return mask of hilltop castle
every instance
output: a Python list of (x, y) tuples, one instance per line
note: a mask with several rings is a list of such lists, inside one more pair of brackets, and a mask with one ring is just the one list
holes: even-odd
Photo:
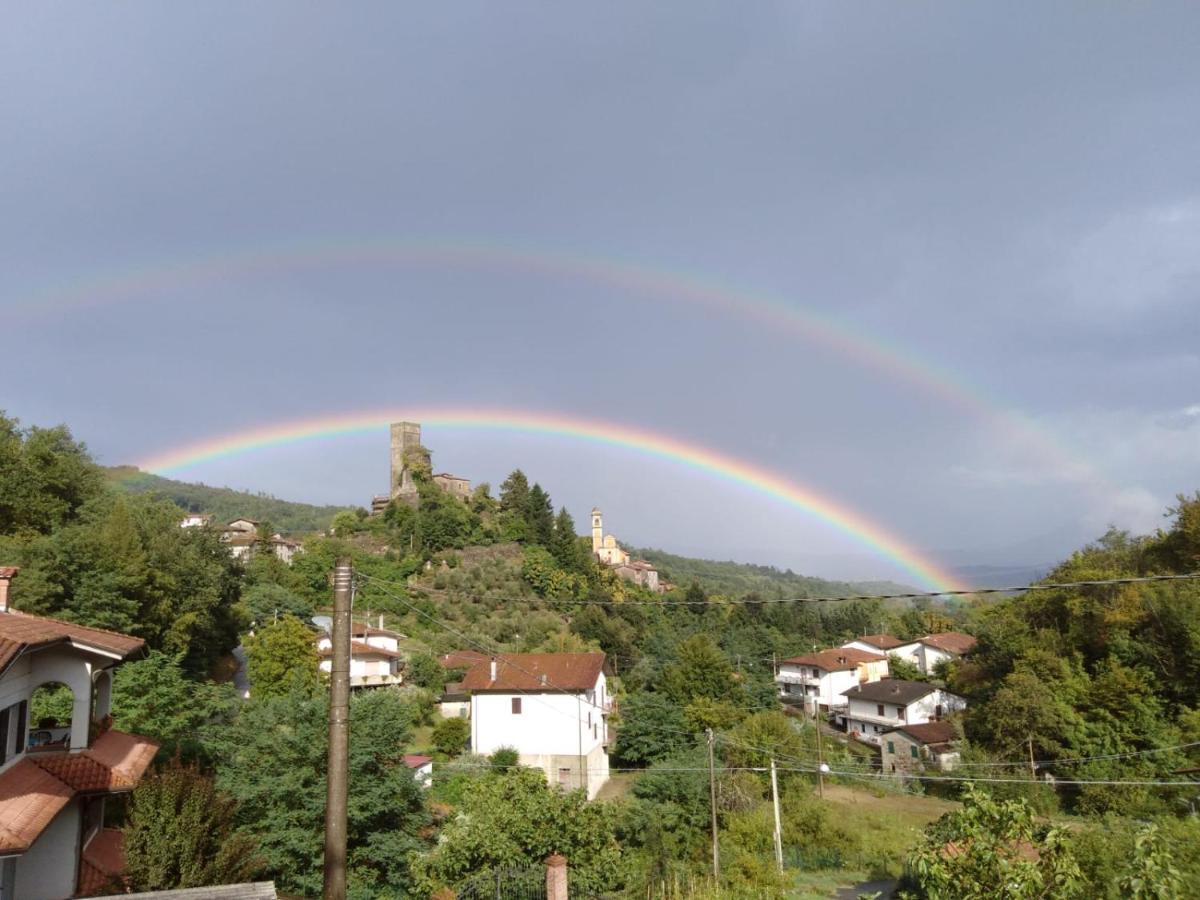
[(591, 513), (592, 523), (592, 550), (597, 559), (603, 564), (613, 569), (619, 577), (652, 591), (662, 593), (669, 589), (665, 582), (660, 584), (657, 570), (646, 560), (632, 560), (627, 551), (620, 547), (615, 536), (611, 534), (605, 535), (603, 531), (602, 514), (600, 508), (593, 508)]
[[(414, 468), (419, 466), (428, 472), (432, 470), (431, 452), (421, 445), (421, 424), (412, 422), (397, 422), (390, 425), (390, 479), (389, 494), (382, 496), (375, 496), (372, 501), (372, 513), (381, 513), (393, 499), (414, 507), (419, 503), (418, 489), (413, 476)], [(471, 481), (467, 479), (444, 472), (431, 475), (432, 482), (444, 491), (465, 501), (469, 499), (471, 492)]]

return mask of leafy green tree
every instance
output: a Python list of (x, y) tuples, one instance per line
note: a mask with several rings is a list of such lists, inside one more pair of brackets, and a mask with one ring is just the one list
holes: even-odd
[(265, 698), (301, 693), (310, 695), (315, 693), (320, 683), (317, 651), (313, 632), (294, 616), (284, 616), (277, 621), (263, 626), (255, 634), (247, 636), (244, 641), (247, 659), (247, 672), (253, 696)]
[(249, 881), (262, 867), (263, 861), (257, 854), (256, 840), (247, 832), (235, 832), (237, 805), (233, 799), (216, 789), (212, 778), (201, 774), (197, 767), (174, 763), (144, 778), (132, 793), (124, 832), (125, 872), (134, 891), (152, 891), (199, 887)]
[(188, 673), (201, 676), (237, 643), (239, 568), (213, 529), (179, 527), (180, 510), (174, 504), (147, 496), (105, 492), (82, 505), (76, 518), (50, 534), (19, 544), (16, 563), (23, 566), (22, 577), (14, 587), (13, 603), (21, 609), (144, 637), (152, 648), (183, 656)]
[(794, 761), (805, 757), (808, 751), (792, 720), (779, 711), (765, 711), (750, 715), (731, 730), (722, 740), (726, 762), (732, 767), (762, 767), (769, 766), (771, 758), (775, 757), (781, 766), (794, 765)]
[(183, 670), (181, 657), (169, 655), (160, 651), (152, 651), (145, 659), (128, 662), (117, 669), (114, 676), (111, 697), (115, 728), (147, 736), (159, 741), (167, 752), (183, 744), (195, 747), (199, 730), (212, 723), (228, 721), (233, 715), (237, 702), (232, 686), (189, 680)]
[(684, 600), (688, 605), (686, 608), (694, 614), (699, 615), (704, 615), (708, 609), (708, 599), (703, 589), (698, 581), (693, 580), (687, 589), (684, 595)]
[(0, 410), (0, 535), (27, 532), (47, 534), (76, 518), (84, 504), (103, 492), (103, 476), (91, 459), (84, 444), (75, 441), (66, 426), (21, 428), (18, 419), (8, 417)]
[(467, 719), (455, 717), (442, 719), (435, 724), (432, 734), (432, 741), (435, 748), (448, 756), (453, 756), (462, 752), (465, 748), (470, 737), (470, 725)]
[(666, 667), (663, 674), (663, 687), (666, 694), (677, 702), (686, 704), (700, 697), (712, 700), (732, 700), (739, 697), (740, 689), (730, 660), (708, 634), (702, 633), (689, 638), (678, 645), (674, 662)]
[(427, 653), (415, 653), (410, 656), (406, 663), (405, 676), (406, 682), (440, 693), (447, 682), (453, 680), (447, 677), (448, 674), (435, 657)]
[(1175, 866), (1172, 856), (1156, 825), (1151, 823), (1141, 829), (1135, 838), (1130, 870), (1119, 882), (1124, 896), (1133, 900), (1169, 900), (1183, 895), (1181, 874)]
[(621, 705), (619, 725), (616, 730), (617, 738), (613, 752), (622, 762), (649, 763), (671, 756), (693, 745), (694, 741), (682, 709), (677, 702), (665, 695), (656, 693), (638, 693), (627, 696)]
[(519, 765), (519, 753), (514, 747), (500, 747), (489, 756), (489, 763), (492, 768), (502, 772), (510, 770)]
[(924, 681), (924, 676), (918, 666), (909, 660), (894, 654), (888, 654), (888, 670), (891, 678), (909, 681)]
[[(328, 698), (300, 695), (250, 699), (230, 726), (211, 729), (207, 737), (215, 762), (217, 786), (237, 799), (239, 831), (257, 836), (266, 867), (263, 876), (275, 879), (281, 891), (307, 896), (318, 896), (321, 890), (328, 741)], [(348, 854), (350, 896), (356, 900), (410, 896), (409, 864), (414, 852), (425, 847), (420, 835), (429, 823), (423, 793), (402, 761), (405, 746), (411, 735), (410, 708), (400, 691), (381, 689), (352, 695), (350, 706)]]
[(570, 860), (573, 892), (586, 896), (618, 890), (621, 886), (621, 852), (615, 838), (613, 813), (606, 804), (587, 803), (582, 791), (567, 792), (549, 788), (540, 769), (519, 768), (505, 773), (491, 772), (478, 776), (462, 799), (458, 814), (445, 824), (436, 847), (414, 863), (422, 896), (429, 896), (442, 887), (453, 885), (470, 875), (495, 867), (526, 863), (541, 864), (551, 853), (560, 853)]
[(535, 483), (530, 490), (526, 502), (525, 518), (529, 531), (529, 539), (534, 542), (548, 548), (552, 545), (554, 536), (554, 513), (550, 497), (539, 484)]
[(998, 896), (1009, 898), (1068, 898), (1085, 896), (1082, 874), (1070, 846), (1068, 833), (1062, 828), (1038, 824), (1030, 807), (1021, 800), (997, 801), (970, 785), (964, 795), (961, 809), (946, 814), (926, 829), (925, 838), (910, 857), (909, 868), (921, 894), (929, 900), (982, 900)]
[(334, 515), (331, 525), (331, 529), (334, 535), (340, 537), (346, 537), (353, 534), (359, 530), (360, 526), (360, 520), (352, 511), (341, 511)]

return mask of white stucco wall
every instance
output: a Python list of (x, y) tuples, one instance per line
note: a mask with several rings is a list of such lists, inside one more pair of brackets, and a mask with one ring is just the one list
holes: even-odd
[(75, 894), (80, 849), (78, 845), (81, 823), (80, 801), (74, 801), (66, 806), (44, 831), (30, 849), (17, 860), (15, 900), (63, 900)]
[[(557, 692), (535, 693), (474, 693), (471, 698), (472, 748), (477, 753), (490, 753), (501, 747), (512, 747), (522, 754), (587, 754), (604, 743), (605, 723), (602, 713), (607, 691), (604, 675), (600, 675), (593, 693), (594, 702), (588, 702), (586, 695), (567, 695)], [(520, 697), (522, 713), (512, 714), (512, 699)]]

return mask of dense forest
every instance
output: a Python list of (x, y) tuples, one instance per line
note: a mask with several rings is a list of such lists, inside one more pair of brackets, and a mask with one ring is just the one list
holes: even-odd
[[(132, 880), (139, 889), (185, 887), (263, 876), (300, 897), (320, 892), (327, 702), (308, 619), (328, 604), (333, 559), (349, 554), (360, 577), (355, 614), (381, 615), (405, 636), (407, 686), (355, 694), (352, 706), (350, 860), (353, 897), (428, 897), (474, 873), (563, 853), (571, 860), (574, 894), (586, 897), (728, 897), (829, 896), (834, 886), (897, 877), (912, 897), (1167, 897), (1200, 895), (1200, 787), (1187, 780), (1200, 761), (1200, 581), (1181, 580), (1040, 590), (998, 599), (963, 597), (896, 607), (878, 599), (816, 604), (775, 601), (839, 591), (839, 585), (787, 573), (653, 556), (679, 587), (667, 596), (644, 592), (597, 563), (569, 515), (519, 469), (493, 492), (482, 484), (466, 503), (440, 491), (417, 464), (418, 508), (393, 503), (382, 516), (335, 510), (290, 567), (268, 553), (235, 562), (212, 528), (181, 529), (175, 494), (116, 490), (66, 428), (28, 428), (0, 415), (0, 564), (22, 567), (11, 594), (16, 608), (128, 632), (147, 639), (148, 655), (119, 669), (112, 700), (117, 726), (164, 742), (160, 765), (122, 812)], [(976, 652), (937, 671), (937, 680), (967, 698), (962, 766), (941, 778), (885, 779), (861, 748), (828, 732), (779, 705), (772, 660), (882, 629), (904, 639), (950, 628), (978, 636)], [(447, 677), (433, 657), (452, 649), (507, 651), (604, 649), (619, 703), (611, 785), (595, 803), (557, 789), (501, 752), (485, 758), (468, 753), (461, 720), (439, 718), (434, 701)], [(1143, 537), (1112, 531), (1063, 562), (1046, 579), (1053, 582), (1190, 573), (1200, 568), (1200, 497), (1180, 497), (1164, 530)], [(721, 880), (712, 881), (706, 729), (713, 729)], [(768, 763), (778, 762), (785, 869), (774, 864)], [(247, 649), (253, 693), (240, 701), (227, 684), (229, 652), (241, 641)], [(422, 791), (399, 760), (414, 750), (436, 757), (434, 787)], [(818, 792), (817, 758), (831, 767)]]

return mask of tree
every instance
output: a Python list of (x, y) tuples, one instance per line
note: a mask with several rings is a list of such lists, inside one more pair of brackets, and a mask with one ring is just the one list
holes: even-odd
[[(246, 620), (252, 624), (259, 625), (273, 621), (279, 616), (292, 616), (303, 621), (309, 621), (314, 613), (313, 603), (306, 597), (278, 583), (267, 582), (254, 584), (243, 592), (241, 602)], [(271, 554), (272, 558), (281, 565), (287, 565), (280, 561)]]
[(554, 533), (554, 513), (550, 497), (539, 484), (535, 483), (529, 492), (526, 503), (525, 518), (529, 531), (529, 539), (538, 544), (548, 547), (552, 545)]
[(888, 671), (891, 678), (910, 681), (923, 681), (923, 675), (918, 666), (909, 660), (894, 654), (888, 654)]
[(697, 615), (702, 615), (707, 611), (708, 605), (708, 599), (703, 589), (697, 580), (693, 580), (687, 589), (683, 599), (688, 604), (687, 609)]
[(235, 833), (237, 802), (216, 789), (212, 779), (200, 773), (195, 766), (184, 766), (176, 761), (143, 779), (132, 793), (124, 832), (125, 872), (134, 891), (170, 890), (249, 881), (263, 866), (255, 840), (245, 832)]
[(440, 693), (443, 689), (447, 681), (454, 680), (447, 677), (448, 673), (433, 655), (426, 653), (415, 653), (407, 660), (405, 672), (406, 682)]
[(501, 483), (499, 499), (499, 506), (501, 511), (514, 512), (523, 518), (528, 504), (529, 484), (525, 475), (520, 469), (516, 469)]
[(620, 719), (614, 753), (621, 761), (636, 763), (654, 762), (680, 752), (694, 743), (682, 709), (678, 703), (665, 695), (656, 693), (636, 693), (628, 696), (621, 704)]
[[(213, 753), (218, 786), (238, 801), (240, 831), (257, 836), (266, 865), (264, 875), (275, 879), (281, 891), (312, 897), (321, 894), (328, 741), (328, 701), (324, 696), (313, 698), (302, 694), (265, 699), (252, 696), (230, 726), (210, 729), (207, 738)], [(420, 835), (429, 822), (422, 791), (403, 762), (404, 747), (411, 736), (410, 709), (401, 692), (385, 688), (353, 695), (350, 704), (349, 792), (347, 838), (350, 896), (356, 898), (392, 898), (410, 895), (409, 863), (414, 852), (425, 847)]]
[(504, 746), (496, 749), (488, 758), (491, 767), (502, 772), (515, 768), (519, 765), (519, 753), (515, 748)]
[(331, 530), (334, 535), (338, 537), (346, 537), (355, 533), (360, 527), (360, 521), (354, 513), (347, 510), (343, 510), (334, 515), (331, 525)]
[(457, 755), (465, 749), (470, 735), (470, 725), (467, 719), (455, 717), (440, 720), (435, 725), (432, 734), (432, 741), (437, 750), (449, 756)]
[(585, 559), (582, 554), (573, 518), (564, 506), (554, 521), (552, 540), (550, 544), (550, 550), (561, 568), (569, 572), (583, 573), (585, 569)]
[(1007, 898), (1084, 897), (1083, 876), (1070, 848), (1068, 833), (1063, 828), (1038, 825), (1030, 808), (1023, 800), (996, 801), (970, 784), (964, 794), (962, 808), (944, 815), (926, 829), (925, 838), (910, 857), (909, 868), (922, 894), (927, 900), (984, 900), (999, 896)]
[(181, 658), (158, 651), (152, 651), (145, 659), (133, 661), (120, 666), (114, 675), (111, 699), (115, 725), (118, 729), (151, 737), (161, 742), (166, 749), (194, 743), (201, 728), (215, 721), (224, 721), (232, 717), (237, 701), (231, 685), (218, 685), (210, 682), (200, 683), (186, 678)]
[(464, 794), (457, 815), (445, 824), (435, 849), (414, 862), (421, 896), (429, 896), (442, 887), (455, 884), (469, 875), (495, 867), (524, 863), (541, 864), (550, 854), (561, 853), (570, 860), (573, 893), (589, 896), (614, 892), (621, 887), (621, 852), (615, 838), (613, 812), (606, 804), (588, 803), (582, 791), (565, 791), (549, 788), (540, 769), (519, 768), (502, 773), (493, 771), (476, 777)]
[(663, 675), (663, 687), (668, 696), (680, 703), (686, 704), (700, 697), (712, 700), (731, 700), (738, 697), (740, 691), (729, 659), (707, 633), (700, 633), (678, 644), (675, 662), (665, 668)]
[(101, 494), (104, 488), (101, 470), (92, 462), (84, 444), (75, 441), (66, 426), (21, 429), (19, 420), (8, 417), (0, 410), (0, 535), (27, 532), (47, 534), (76, 518), (85, 503)]
[(317, 652), (313, 632), (294, 616), (283, 616), (276, 622), (265, 625), (252, 635), (248, 635), (244, 641), (247, 658), (247, 671), (253, 696), (267, 698), (297, 693), (312, 695), (320, 683)]

